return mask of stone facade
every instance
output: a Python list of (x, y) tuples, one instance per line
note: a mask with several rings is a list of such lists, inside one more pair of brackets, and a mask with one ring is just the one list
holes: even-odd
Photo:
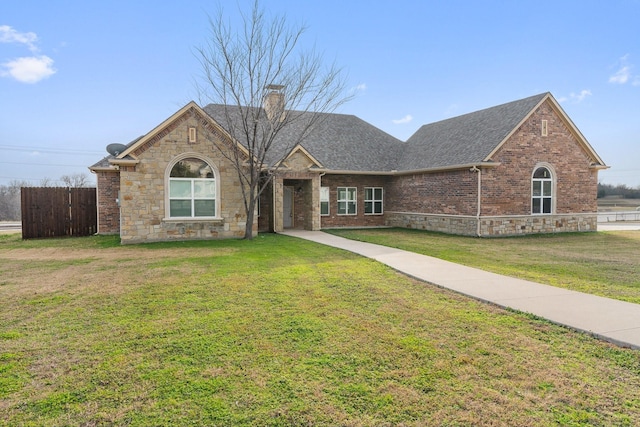
[(284, 199), (285, 195), (284, 188), (285, 186), (293, 188), (292, 219), (291, 228), (311, 230), (320, 230), (320, 224), (319, 199), (320, 187), (320, 176), (317, 172), (289, 171), (280, 171), (273, 179), (272, 188), (274, 205), (270, 215), (273, 215), (273, 231), (277, 232), (285, 230), (284, 215)]
[(503, 237), (529, 234), (548, 233), (597, 231), (597, 214), (532, 215), (505, 217), (481, 217), (479, 221), (477, 217), (465, 216), (394, 212), (386, 212), (385, 217), (387, 226), (432, 231), (459, 235), (485, 237)]
[[(205, 122), (196, 114), (185, 113), (171, 122), (152, 139), (136, 150), (133, 154), (139, 161), (135, 166), (120, 168), (120, 216), (121, 220), (120, 233), (122, 244), (151, 241), (195, 239), (240, 238), (244, 236), (246, 220), (239, 178), (233, 166), (214, 144), (225, 144), (220, 135), (206, 128)], [(169, 169), (178, 157), (182, 158), (191, 157), (201, 158), (214, 167), (218, 186), (218, 193), (216, 199), (218, 214), (215, 219), (175, 219), (169, 218), (167, 193)], [(197, 142), (189, 142), (189, 128), (196, 128)], [(257, 220), (252, 231), (257, 234)]]

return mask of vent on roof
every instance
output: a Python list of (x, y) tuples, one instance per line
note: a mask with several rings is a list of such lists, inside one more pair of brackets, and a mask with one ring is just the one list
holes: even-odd
[(195, 127), (189, 127), (188, 132), (188, 141), (189, 143), (193, 143), (197, 142), (197, 132)]
[(542, 120), (541, 123), (541, 135), (544, 137), (548, 136), (548, 121), (546, 120)]

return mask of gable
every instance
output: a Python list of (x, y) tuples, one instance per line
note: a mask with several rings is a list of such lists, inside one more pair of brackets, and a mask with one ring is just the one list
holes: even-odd
[[(125, 159), (129, 156), (135, 159), (142, 153), (175, 130), (189, 119), (194, 117), (205, 129), (220, 140), (225, 141), (231, 141), (230, 136), (195, 103), (192, 101), (144, 136), (135, 141), (116, 157), (117, 160)], [(239, 144), (235, 143), (246, 155), (247, 153), (246, 149)], [(189, 136), (185, 134), (184, 137), (186, 140)]]
[(307, 150), (302, 147), (298, 145), (291, 152), (282, 162), (281, 165), (285, 168), (296, 171), (300, 171), (307, 170), (313, 167), (318, 168), (322, 168), (322, 166)]
[[(535, 137), (547, 138), (551, 140), (554, 132), (562, 132), (562, 130), (553, 130), (549, 129), (547, 136), (542, 137), (542, 120), (546, 120), (549, 126), (553, 121), (561, 125), (564, 130), (577, 142), (578, 146), (589, 160), (591, 166), (595, 168), (604, 169), (608, 168), (589, 143), (551, 94), (547, 94), (522, 120), (486, 157), (483, 161), (490, 161), (493, 157), (509, 140), (518, 131), (526, 124), (530, 127), (531, 134)], [(549, 112), (542, 117), (535, 117), (541, 114), (544, 110)]]

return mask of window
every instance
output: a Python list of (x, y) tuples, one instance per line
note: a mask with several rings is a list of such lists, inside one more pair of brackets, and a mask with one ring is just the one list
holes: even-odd
[(337, 211), (338, 215), (356, 215), (357, 213), (356, 203), (357, 199), (357, 189), (354, 187), (338, 187), (337, 191), (338, 195), (338, 209)]
[(183, 218), (208, 217), (216, 217), (216, 183), (214, 170), (208, 163), (203, 160), (196, 158), (186, 158), (177, 162), (171, 169), (169, 180), (169, 216)]
[(364, 211), (365, 215), (383, 214), (383, 188), (375, 188), (365, 188), (365, 192)]
[(553, 181), (551, 173), (549, 169), (545, 167), (539, 167), (534, 172), (532, 180), (532, 214), (552, 214)]
[(324, 216), (328, 216), (330, 212), (329, 208), (330, 196), (330, 188), (328, 187), (321, 187), (320, 190), (320, 214)]

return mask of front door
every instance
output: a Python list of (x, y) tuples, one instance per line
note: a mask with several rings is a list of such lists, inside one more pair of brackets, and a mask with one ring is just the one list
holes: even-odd
[(283, 228), (293, 228), (293, 199), (294, 191), (293, 187), (288, 186), (284, 186), (283, 214)]

